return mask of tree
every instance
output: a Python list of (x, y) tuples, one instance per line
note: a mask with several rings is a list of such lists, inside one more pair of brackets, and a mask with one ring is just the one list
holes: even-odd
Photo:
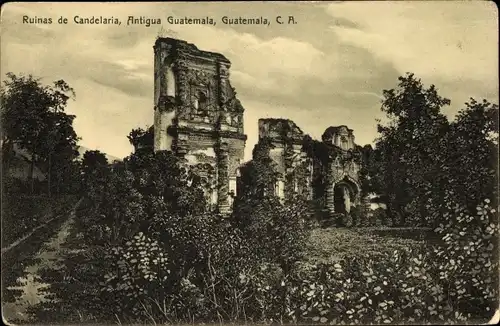
[(131, 155), (125, 159), (127, 169), (136, 176), (138, 183), (136, 186), (139, 192), (145, 196), (158, 198), (165, 203), (169, 212), (176, 212), (177, 215), (197, 214), (203, 212), (207, 206), (201, 186), (201, 178), (192, 171), (189, 167), (184, 165), (171, 151), (160, 151), (155, 153), (151, 151), (140, 151)]
[[(2, 146), (4, 158), (7, 167), (14, 143), (31, 154), (31, 166), (30, 170), (31, 188), (33, 192), (33, 172), (35, 164), (44, 162), (48, 163), (49, 179), (52, 162), (52, 157), (57, 147), (65, 147), (75, 151), (78, 138), (72, 127), (74, 116), (68, 116), (64, 111), (69, 99), (75, 96), (74, 91), (64, 80), (55, 81), (51, 86), (42, 84), (40, 80), (31, 75), (25, 76), (17, 76), (12, 73), (7, 73), (7, 78), (1, 91), (2, 127)], [(75, 155), (70, 155), (67, 159), (72, 159)]]
[(450, 104), (450, 100), (440, 97), (433, 85), (426, 89), (411, 73), (401, 78), (398, 88), (384, 91), (382, 109), (387, 115), (390, 122), (386, 125), (378, 125), (380, 135), (377, 141), (369, 169), (371, 187), (383, 194), (387, 202), (390, 216), (403, 224), (418, 226), (434, 226), (441, 220), (446, 209), (443, 204), (447, 201), (446, 193), (456, 202), (472, 211), (484, 198), (497, 198), (498, 159), (498, 106), (485, 100), (481, 102), (471, 99), (450, 124), (440, 112), (442, 107)]
[(98, 150), (88, 150), (83, 154), (82, 164), (84, 171), (93, 170), (100, 166), (105, 166), (109, 163), (108, 162), (106, 155)]
[(152, 150), (154, 145), (154, 128), (155, 127), (151, 126), (145, 130), (141, 128), (137, 128), (132, 130), (127, 137), (129, 140), (130, 144), (134, 146), (135, 151), (142, 149)]
[(426, 205), (430, 196), (439, 191), (443, 184), (442, 162), (444, 161), (442, 139), (449, 129), (449, 124), (446, 118), (440, 111), (443, 106), (450, 104), (450, 100), (439, 96), (434, 85), (425, 88), (420, 79), (415, 78), (413, 74), (408, 73), (405, 77), (399, 77), (399, 84), (397, 89), (384, 90), (383, 94), (382, 111), (386, 113), (389, 120), (389, 125), (378, 124), (379, 137), (377, 141), (374, 156), (377, 163), (372, 167), (377, 171), (376, 178), (373, 182), (385, 196), (388, 202), (388, 213), (402, 224), (421, 225), (430, 223), (426, 209)]
[(98, 150), (89, 150), (84, 153), (81, 165), (81, 171), (83, 175), (83, 183), (87, 190), (92, 186), (96, 187), (99, 186), (102, 188), (107, 182), (106, 178), (105, 178), (108, 171), (108, 161), (106, 157), (103, 153)]
[(73, 174), (77, 170), (70, 168), (75, 165), (78, 156), (77, 145), (78, 138), (72, 126), (75, 116), (66, 114), (62, 112), (50, 113), (51, 122), (47, 125), (51, 126), (51, 129), (46, 130), (47, 134), (44, 138), (47, 140), (45, 144), (46, 148), (46, 162), (43, 163), (47, 168), (48, 192), (50, 197), (54, 180), (56, 184), (56, 189), (59, 194), (61, 184), (65, 181), (68, 182), (74, 182), (69, 174)]
[(89, 175), (98, 170), (108, 165), (108, 160), (104, 153), (103, 153), (98, 150), (88, 150), (83, 154), (82, 165), (82, 170), (85, 175)]
[(497, 198), (498, 174), (498, 117), (499, 113), (498, 106), (485, 100), (479, 102), (472, 98), (465, 104), (465, 108), (460, 111), (451, 125), (450, 132), (446, 139), (447, 159), (444, 169), (449, 178), (450, 188), (453, 192), (456, 200), (473, 211), (478, 203), (487, 198)]

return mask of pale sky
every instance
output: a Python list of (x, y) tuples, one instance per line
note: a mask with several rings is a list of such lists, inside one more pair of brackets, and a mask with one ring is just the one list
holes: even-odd
[[(68, 105), (68, 112), (76, 115), (75, 128), (83, 146), (122, 158), (132, 151), (126, 136), (132, 128), (150, 126), (153, 121), (153, 45), (161, 26), (126, 25), (128, 15), (161, 18), (164, 30), (174, 31), (174, 37), (193, 43), (203, 50), (218, 52), (224, 55), (232, 62), (230, 78), (245, 109), (245, 132), (248, 136), (245, 158), (250, 159), (252, 150), (257, 140), (257, 122), (260, 117), (290, 118), (305, 132), (318, 139), (327, 127), (346, 124), (353, 129), (358, 145), (371, 144), (377, 135), (375, 119), (381, 118), (380, 103), (382, 90), (397, 87), (397, 77), (408, 71), (416, 74), (426, 85), (435, 84), (441, 95), (451, 99), (451, 106), (444, 111), (451, 118), (470, 97), (498, 103), (498, 10), (493, 2), (472, 1), (466, 2), (452, 1), (401, 2), (205, 3), (9, 3), (2, 6), (1, 25), (1, 74), (3, 80), (7, 72), (30, 74), (43, 78), (46, 83), (63, 78), (76, 90), (76, 100)], [(78, 25), (73, 23), (74, 15), (115, 17), (122, 21), (122, 25)], [(267, 17), (271, 22), (270, 26), (254, 25), (226, 26), (220, 19), (226, 15), (232, 17)], [(217, 22), (216, 26), (172, 25), (167, 23), (167, 16), (199, 18), (209, 16)], [(22, 15), (53, 18), (52, 25), (22, 23)], [(296, 25), (276, 24), (275, 17), (295, 16)], [(68, 25), (56, 24), (60, 16), (68, 17)]]

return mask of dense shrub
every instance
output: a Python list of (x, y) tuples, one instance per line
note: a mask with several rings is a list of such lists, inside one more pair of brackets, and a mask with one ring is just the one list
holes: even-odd
[(302, 257), (311, 225), (311, 221), (308, 215), (308, 206), (298, 198), (292, 198), (282, 203), (276, 196), (268, 196), (257, 199), (249, 198), (242, 198), (236, 204), (232, 215), (232, 219), (235, 225), (242, 233), (244, 240), (251, 245), (252, 254), (260, 261), (270, 263), (276, 263), (286, 270), (295, 262)]
[[(408, 237), (407, 234), (400, 236), (400, 232), (394, 234), (394, 228), (387, 228), (383, 230), (379, 228), (333, 228), (319, 229), (312, 230), (310, 238), (307, 245), (308, 250), (305, 261), (314, 264), (336, 262), (341, 259), (347, 259), (361, 255), (368, 255), (373, 259), (382, 259), (396, 250), (401, 251), (405, 251), (409, 248), (422, 248), (427, 246), (427, 238), (420, 238)], [(407, 233), (414, 234), (407, 230)]]
[(244, 269), (247, 258), (240, 236), (234, 228), (229, 227), (227, 221), (216, 215), (208, 215), (186, 216), (181, 218), (174, 216), (157, 217), (150, 225), (151, 230), (147, 234), (140, 232), (129, 239), (122, 245), (113, 247), (106, 259), (113, 262), (102, 283), (102, 289), (108, 296), (121, 299), (115, 301), (115, 311), (119, 312), (121, 318), (130, 319), (141, 317), (145, 319), (153, 315), (156, 321), (216, 319), (210, 314), (218, 308), (225, 309), (227, 305), (223, 300), (227, 294), (227, 286), (222, 285), (229, 279), (234, 279), (237, 271)]
[(439, 264), (436, 273), (445, 285), (446, 293), (458, 311), (470, 314), (476, 318), (484, 317), (486, 311), (491, 312), (498, 308), (498, 218), (497, 205), (492, 205), (490, 199), (486, 199), (477, 206), (475, 212), (470, 212), (463, 206), (448, 201), (447, 210), (444, 214), (445, 220), (435, 231), (442, 236), (445, 245), (434, 250), (435, 259)]
[(337, 215), (336, 214), (337, 225), (341, 227), (352, 227), (353, 225), (353, 218), (351, 214), (349, 213), (342, 213)]

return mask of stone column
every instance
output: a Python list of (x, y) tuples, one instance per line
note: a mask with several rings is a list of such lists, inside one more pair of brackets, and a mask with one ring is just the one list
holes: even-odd
[(228, 200), (229, 192), (229, 178), (228, 169), (229, 165), (228, 148), (228, 144), (224, 142), (219, 142), (217, 147), (218, 167), (218, 177), (217, 181), (218, 189), (218, 209), (221, 214), (227, 214), (230, 212), (230, 208)]
[(309, 200), (313, 200), (315, 195), (314, 190), (314, 183), (313, 185), (314, 177), (314, 164), (313, 159), (307, 159), (307, 172), (308, 174), (307, 179), (307, 197)]
[(334, 175), (334, 166), (333, 162), (332, 162), (328, 164), (327, 171), (326, 181), (325, 198), (325, 204), (327, 211), (331, 214), (335, 213), (334, 186), (335, 188)]
[(218, 62), (218, 66), (219, 84), (218, 83), (219, 92), (218, 101), (221, 106), (225, 105), (228, 99), (227, 88), (227, 81), (229, 77), (229, 67), (225, 64), (221, 62)]
[(188, 97), (189, 93), (189, 80), (188, 74), (189, 66), (186, 60), (182, 57), (177, 59), (173, 68), (176, 76), (176, 84), (179, 104), (183, 107), (189, 106), (190, 105)]
[(294, 177), (294, 172), (295, 168), (294, 163), (294, 155), (295, 155), (292, 144), (288, 143), (285, 138), (284, 150), (283, 154), (284, 164), (284, 194), (286, 199), (290, 198), (294, 194), (295, 190), (294, 183), (295, 182)]

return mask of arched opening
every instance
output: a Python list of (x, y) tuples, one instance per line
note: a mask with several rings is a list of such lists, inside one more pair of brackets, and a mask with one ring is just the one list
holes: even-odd
[(341, 214), (349, 213), (353, 204), (355, 204), (357, 193), (358, 193), (356, 185), (349, 181), (345, 179), (335, 184), (334, 189), (334, 209), (336, 213), (343, 213)]
[(212, 207), (216, 207), (216, 206), (218, 202), (218, 191), (216, 187), (211, 188), (210, 201)]
[(284, 181), (282, 180), (277, 180), (275, 186), (275, 194), (278, 198), (283, 199), (284, 199), (284, 186), (285, 188)]
[(342, 136), (341, 139), (341, 147), (343, 150), (347, 150), (348, 148), (348, 139), (344, 136)]
[(197, 91), (193, 99), (193, 105), (197, 113), (202, 115), (206, 115), (207, 113), (208, 98), (205, 92), (201, 91)]
[(229, 195), (235, 197), (237, 194), (237, 177), (230, 177), (229, 180)]

